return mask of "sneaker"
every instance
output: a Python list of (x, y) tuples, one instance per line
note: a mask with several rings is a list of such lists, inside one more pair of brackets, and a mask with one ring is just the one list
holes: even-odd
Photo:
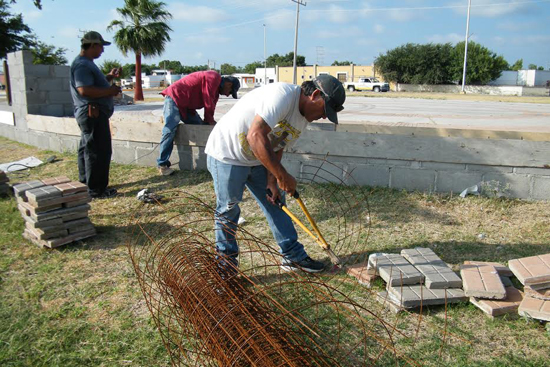
[(174, 173), (175, 171), (169, 167), (167, 166), (159, 166), (159, 174), (163, 176), (168, 176)]
[(109, 198), (116, 197), (118, 194), (116, 189), (112, 188), (107, 188), (103, 193), (99, 194), (92, 194), (90, 195), (92, 198), (99, 199)]
[(315, 273), (320, 272), (324, 270), (325, 266), (322, 262), (311, 259), (309, 256), (304, 259), (298, 262), (291, 261), (285, 258), (281, 264), (281, 268), (285, 271), (294, 271), (301, 270), (310, 273)]

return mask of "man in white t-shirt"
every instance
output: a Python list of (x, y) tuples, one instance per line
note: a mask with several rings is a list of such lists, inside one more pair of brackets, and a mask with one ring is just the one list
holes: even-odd
[[(222, 263), (237, 267), (239, 250), (235, 237), (240, 210), (239, 205), (246, 185), (264, 212), (284, 259), (281, 265), (284, 270), (291, 271), (299, 269), (309, 272), (321, 272), (324, 268), (324, 264), (309, 257), (300, 243), (291, 218), (274, 204), (275, 199), (285, 200), (281, 197), (279, 189), (293, 195), (296, 188), (296, 179), (286, 171), (281, 162), (284, 149), (293, 146), (309, 122), (323, 118), (327, 118), (334, 123), (338, 122), (336, 113), (342, 110), (345, 99), (345, 91), (343, 85), (335, 78), (329, 75), (321, 75), (310, 81), (306, 81), (300, 86), (283, 83), (274, 83), (254, 90), (244, 95), (235, 105), (217, 124), (210, 135), (206, 147), (208, 169), (212, 175), (217, 199), (216, 216), (216, 247)], [(270, 198), (266, 194), (266, 188), (274, 194)]]

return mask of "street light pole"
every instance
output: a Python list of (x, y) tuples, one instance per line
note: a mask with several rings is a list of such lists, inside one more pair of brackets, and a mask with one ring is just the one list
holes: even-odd
[(267, 79), (266, 74), (267, 76), (266, 61), (266, 26), (267, 25), (263, 24), (264, 30), (264, 85), (267, 85)]
[(298, 34), (299, 14), (299, 6), (301, 5), (305, 6), (306, 4), (307, 3), (300, 1), (302, 0), (291, 0), (297, 4), (296, 18), (295, 33), (294, 51), (293, 60), (293, 84), (297, 84), (297, 49)]
[(466, 29), (465, 42), (465, 50), (463, 71), (462, 86), (462, 93), (465, 93), (465, 82), (467, 66), (467, 54), (468, 46), (469, 32), (470, 12), (471, 4), (471, 0), (468, 0), (467, 21)]

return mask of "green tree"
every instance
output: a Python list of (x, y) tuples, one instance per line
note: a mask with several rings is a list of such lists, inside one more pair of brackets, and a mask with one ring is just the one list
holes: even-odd
[[(42, 1), (40, 0), (33, 0), (34, 5), (39, 9), (41, 10), (42, 8)], [(10, 1), (12, 4), (17, 2), (16, 0), (12, 0)]]
[(130, 78), (130, 77), (135, 75), (135, 64), (126, 64), (122, 66), (122, 74), (123, 74), (125, 78)]
[(113, 20), (107, 30), (118, 29), (114, 37), (115, 42), (125, 57), (129, 51), (135, 52), (136, 64), (135, 74), (136, 80), (134, 91), (134, 100), (139, 101), (143, 100), (143, 92), (141, 82), (141, 56), (150, 57), (160, 55), (164, 51), (166, 43), (170, 40), (169, 32), (173, 30), (164, 22), (171, 18), (171, 14), (165, 10), (165, 3), (152, 0), (125, 0), (125, 6), (122, 8), (117, 8), (117, 12), (122, 16), (123, 20)]
[(542, 70), (540, 71), (544, 70), (544, 67), (542, 66), (538, 66), (535, 64), (529, 64), (528, 69), (531, 70)]
[(255, 74), (256, 68), (262, 68), (264, 67), (264, 63), (262, 62), (256, 61), (245, 65), (244, 69), (243, 67), (243, 72), (249, 74)]
[[(274, 54), (270, 56), (266, 59), (267, 67), (274, 67), (277, 65), (280, 67), (289, 66), (293, 66), (293, 61), (294, 53), (290, 52), (285, 55)], [(296, 63), (297, 66), (305, 66), (305, 57), (297, 54)], [(263, 68), (263, 63), (262, 66)]]
[(242, 71), (241, 68), (239, 68), (231, 64), (225, 63), (220, 66), (220, 73), (223, 75), (230, 75), (241, 72)]
[(170, 70), (172, 73), (177, 74), (181, 74), (183, 70), (183, 66), (180, 61), (162, 60), (164, 61), (159, 62), (159, 67), (162, 69)]
[(336, 61), (336, 60), (330, 65), (333, 66), (347, 66), (353, 64), (353, 62), (351, 61)]
[(523, 59), (518, 59), (510, 68), (510, 70), (514, 71), (518, 71), (523, 69)]
[(11, 14), (9, 4), (4, 0), (0, 0), (0, 58), (6, 58), (8, 52), (12, 52), (33, 46), (34, 42), (34, 38), (31, 33), (31, 29), (23, 22), (23, 18), (21, 14)]
[(422, 45), (409, 43), (388, 51), (384, 55), (380, 55), (375, 59), (374, 64), (376, 69), (383, 77), (387, 81), (396, 83), (419, 84), (448, 84), (452, 82), (452, 78), (450, 72), (453, 65), (452, 52), (453, 47), (450, 43), (444, 44), (428, 44)]
[[(470, 40), (468, 44), (468, 52), (466, 78), (466, 84), (481, 85), (486, 84), (492, 80), (497, 79), (501, 75), (503, 71), (509, 68), (507, 61), (501, 56), (499, 56), (485, 47)], [(465, 42), (460, 42), (454, 47), (453, 54), (454, 63), (452, 75), (454, 81), (462, 81)]]
[(200, 65), (196, 66), (184, 66), (182, 72), (182, 74), (189, 74), (194, 72), (201, 71), (209, 70), (209, 69), (208, 65)]
[(65, 52), (68, 50), (64, 48), (56, 48), (55, 46), (46, 44), (40, 41), (36, 41), (34, 45), (30, 49), (33, 55), (33, 64), (56, 65), (65, 65), (69, 62), (65, 56)]
[(120, 75), (120, 78), (125, 78), (127, 74), (124, 74), (124, 67), (123, 69), (121, 63), (115, 60), (111, 60), (107, 59), (103, 61), (103, 62), (99, 67), (103, 74), (107, 74), (114, 68), (122, 68), (122, 71)]

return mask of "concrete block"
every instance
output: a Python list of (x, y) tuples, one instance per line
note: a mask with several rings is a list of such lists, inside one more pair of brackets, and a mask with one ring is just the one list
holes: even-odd
[(193, 169), (196, 170), (206, 170), (207, 168), (207, 161), (206, 159), (207, 157), (205, 153), (205, 148), (201, 146), (193, 146), (192, 149)]
[(63, 79), (51, 78), (42, 78), (38, 79), (38, 90), (42, 92), (42, 91), (51, 92), (59, 91), (63, 89)]
[(49, 141), (49, 149), (55, 151), (60, 152), (64, 151), (62, 149), (62, 145), (61, 140), (58, 136), (54, 135), (51, 135), (48, 137)]
[(67, 116), (74, 117), (74, 107), (72, 103), (70, 104), (63, 104), (64, 112), (64, 116)]
[(550, 178), (542, 177), (533, 177), (533, 189), (530, 198), (536, 200), (550, 200)]
[(29, 144), (40, 148), (48, 150), (50, 149), (49, 144), (49, 138), (48, 134), (35, 132), (36, 131), (30, 131), (28, 132), (29, 138)]
[(113, 146), (113, 154), (112, 156), (114, 161), (119, 163), (126, 164), (135, 163), (136, 157), (136, 150), (133, 148), (127, 148), (119, 146)]
[(494, 266), (484, 265), (480, 266), (476, 265), (461, 265), (460, 273), (463, 280), (463, 286), (466, 296), (472, 297), (493, 299), (497, 299), (501, 300), (506, 298), (506, 291)]
[(55, 186), (62, 194), (62, 196), (67, 196), (82, 192), (87, 192), (88, 187), (86, 186), (88, 185), (78, 182), (74, 181), (70, 182), (70, 179), (68, 183), (68, 181), (56, 183)]
[(90, 208), (90, 204), (87, 204), (76, 207), (70, 208), (64, 208), (56, 210), (49, 212), (30, 214), (33, 219), (37, 221), (48, 220), (55, 218), (62, 218), (64, 222), (70, 220), (86, 217)]
[(29, 105), (43, 105), (47, 104), (47, 92), (43, 91), (34, 91), (26, 93), (27, 103)]
[(528, 198), (531, 192), (531, 186), (532, 178), (527, 175), (507, 174), (495, 174), (489, 173), (483, 175), (482, 180), (490, 184), (496, 182), (504, 189), (501, 193), (507, 197)]
[(285, 159), (283, 157), (282, 163), (285, 168), (287, 172), (296, 178), (299, 179), (301, 171), (301, 162), (295, 160), (291, 160)]
[(427, 162), (420, 162), (421, 164), (420, 166), (425, 169), (429, 169), (437, 171), (447, 171), (458, 172), (466, 170), (466, 164), (449, 163)]
[(550, 168), (534, 168), (516, 167), (518, 168), (514, 168), (513, 172), (517, 174), (523, 174), (541, 176), (550, 176)]
[(488, 300), (479, 298), (471, 297), (469, 301), (488, 315), (492, 317), (499, 316), (506, 314), (512, 313), (516, 313), (523, 299), (523, 294), (518, 290), (514, 286), (506, 288), (506, 298), (502, 300)]
[[(46, 185), (54, 186), (60, 184), (67, 183), (71, 181), (68, 177), (64, 176), (57, 176), (59, 177), (48, 178), (40, 180)], [(58, 187), (54, 187), (61, 192), (62, 192)]]
[(27, 105), (27, 110), (28, 114), (37, 115), (41, 115), (42, 113), (42, 109), (43, 105), (34, 104), (32, 105)]
[(399, 303), (395, 297), (391, 295), (386, 291), (382, 291), (375, 294), (375, 297), (377, 301), (387, 308), (392, 312), (396, 314), (400, 312), (405, 310), (405, 308), (401, 307)]
[(402, 256), (398, 254), (379, 254), (378, 256), (374, 257), (369, 256), (369, 267), (373, 267), (381, 278), (386, 282), (388, 286), (397, 286), (422, 283), (424, 279), (424, 276)]
[(64, 106), (61, 104), (52, 104), (54, 103), (46, 105), (40, 107), (40, 114), (43, 115), (48, 116), (63, 117), (64, 113)]
[(27, 201), (26, 192), (33, 189), (45, 186), (45, 184), (40, 180), (32, 180), (34, 181), (30, 181), (14, 185), (13, 188), (15, 196), (22, 199), (25, 203)]
[(397, 304), (405, 308), (414, 308), (422, 306), (437, 305), (443, 305), (447, 303), (454, 303), (464, 301), (466, 301), (468, 298), (462, 289), (430, 289), (425, 286), (419, 285), (407, 285), (409, 286), (395, 287), (388, 287), (388, 293), (392, 295)]
[(546, 321), (550, 321), (550, 301), (546, 301), (526, 296), (519, 306), (518, 313), (522, 316), (527, 316), (532, 318)]
[(53, 66), (49, 65), (33, 65), (27, 67), (28, 76), (43, 78), (48, 78), (52, 76), (52, 70)]
[(510, 260), (509, 263), (509, 268), (523, 285), (528, 285), (532, 287), (539, 284), (544, 284), (550, 282), (550, 253), (548, 254), (540, 255)]
[[(48, 97), (48, 99), (49, 103), (62, 104), (62, 105), (67, 104), (72, 104), (72, 98), (69, 92), (64, 90), (60, 90), (62, 91), (55, 91), (49, 92)], [(65, 106), (62, 107), (65, 109)]]
[(460, 288), (462, 285), (462, 281), (445, 262), (443, 262), (431, 249), (418, 247), (413, 249), (405, 249), (401, 251), (401, 255), (419, 270), (425, 276), (425, 284), (428, 289)]
[(466, 188), (472, 186), (480, 182), (482, 178), (482, 174), (478, 172), (476, 173), (465, 172), (463, 171), (458, 172), (442, 171), (437, 172), (436, 187), (436, 192), (451, 192), (458, 193), (462, 192)]
[(467, 164), (466, 166), (466, 170), (469, 171), (475, 172), (494, 173), (512, 173), (514, 169), (513, 167), (506, 166), (484, 165), (471, 164)]
[(66, 136), (64, 136), (60, 139), (61, 143), (61, 152), (77, 152), (78, 150), (79, 143), (80, 139), (71, 138)]
[(436, 174), (434, 170), (412, 169), (397, 167), (390, 170), (390, 187), (404, 189), (412, 191), (417, 190), (419, 191), (430, 192), (434, 191), (435, 187), (435, 180)]
[[(22, 143), (32, 145), (29, 141), (30, 141), (29, 136), (30, 138), (29, 132), (24, 130), (21, 128), (16, 128), (15, 131), (15, 140)], [(26, 128), (26, 124), (24, 127)]]
[(412, 161), (404, 160), (386, 159), (382, 159), (368, 158), (366, 163), (370, 165), (376, 165), (392, 167), (410, 167)]
[(69, 79), (70, 77), (70, 66), (62, 65), (54, 65), (52, 68), (52, 76), (58, 78), (64, 78)]
[(173, 164), (177, 162), (178, 168), (181, 170), (185, 169), (190, 171), (193, 167), (193, 163), (192, 156), (193, 152), (190, 146), (182, 145), (176, 145), (169, 160)]
[(301, 179), (305, 182), (309, 182), (326, 183), (330, 182), (335, 183), (340, 183), (344, 178), (344, 172), (346, 172), (346, 165), (338, 162), (334, 163), (321, 160), (307, 158), (302, 162), (301, 173)]
[(3, 124), (0, 124), (0, 135), (11, 140), (15, 140), (15, 128), (16, 127)]
[(352, 179), (347, 179), (346, 183), (350, 184), (354, 184), (371, 186), (388, 187), (389, 185), (390, 172), (390, 168), (381, 166), (371, 165), (353, 165), (349, 164), (348, 167), (349, 172)]
[[(159, 155), (158, 145), (154, 144), (148, 144), (149, 148), (144, 148), (136, 147), (136, 159), (135, 163), (139, 165), (148, 166), (157, 166), (157, 159)], [(135, 146), (135, 142), (131, 142), (131, 146)], [(154, 148), (152, 147), (157, 146)]]

